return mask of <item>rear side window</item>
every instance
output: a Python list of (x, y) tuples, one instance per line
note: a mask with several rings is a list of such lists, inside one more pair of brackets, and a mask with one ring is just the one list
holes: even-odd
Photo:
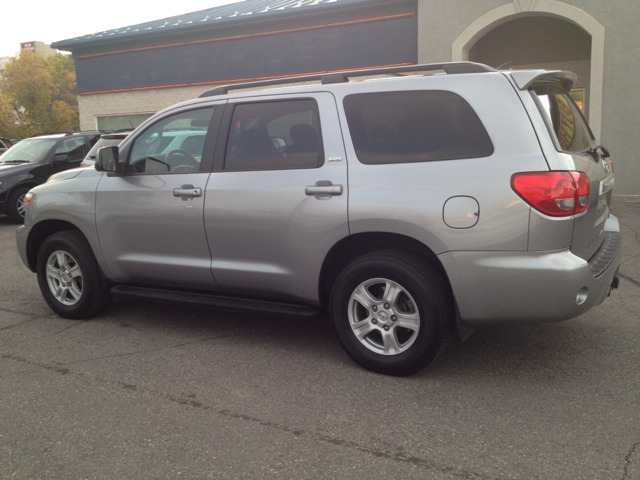
[(492, 155), (494, 150), (492, 143), (482, 123), (470, 105), (461, 97), (455, 93), (444, 91), (403, 91), (399, 92), (381, 92), (350, 95), (344, 98), (344, 107), (354, 147), (359, 160), (365, 164), (383, 164), (425, 162), (458, 159), (484, 157)]
[(586, 121), (570, 95), (558, 87), (552, 86), (541, 86), (532, 88), (531, 93), (546, 123), (557, 150), (571, 152), (580, 152), (595, 145), (595, 141)]
[(301, 99), (301, 100), (266, 102), (235, 105), (226, 151), (225, 170), (232, 171), (300, 169), (317, 168), (323, 164), (323, 151), (318, 107), (314, 99)]

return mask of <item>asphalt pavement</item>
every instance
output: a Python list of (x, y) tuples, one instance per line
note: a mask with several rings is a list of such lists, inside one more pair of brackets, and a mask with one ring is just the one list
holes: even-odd
[(15, 226), (0, 218), (0, 479), (225, 479), (239, 478), (334, 479), (640, 479), (640, 203), (616, 203), (613, 207), (623, 229), (623, 260), (620, 287), (603, 304), (574, 320), (553, 324), (480, 328), (464, 343), (457, 342), (428, 369), (408, 378), (387, 377), (366, 371), (351, 362), (338, 345), (326, 320), (283, 319), (129, 300), (115, 301), (105, 313), (90, 321), (64, 320), (51, 312), (39, 293), (36, 277), (21, 264), (15, 246)]

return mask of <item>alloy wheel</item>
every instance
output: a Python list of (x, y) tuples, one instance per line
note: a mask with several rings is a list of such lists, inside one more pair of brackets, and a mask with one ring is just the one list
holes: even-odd
[(384, 355), (396, 355), (404, 352), (410, 348), (416, 340), (420, 329), (420, 315), (416, 302), (408, 291), (395, 281), (381, 278), (374, 278), (361, 283), (352, 293), (348, 305), (348, 316), (351, 329), (358, 340), (367, 348), (376, 353)]
[(83, 279), (81, 270), (76, 260), (67, 252), (60, 250), (52, 252), (47, 261), (46, 268), (46, 276), (48, 285), (51, 292), (58, 301), (64, 305), (69, 306), (75, 305), (80, 301), (83, 290)]

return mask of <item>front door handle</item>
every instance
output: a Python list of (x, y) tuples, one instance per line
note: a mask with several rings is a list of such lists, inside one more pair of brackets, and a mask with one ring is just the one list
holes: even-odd
[(192, 185), (183, 185), (179, 188), (175, 188), (173, 191), (173, 197), (187, 197), (189, 198), (200, 197), (202, 196), (202, 189), (195, 187)]
[(319, 181), (314, 185), (305, 187), (305, 194), (308, 196), (313, 196), (317, 199), (327, 199), (333, 196), (338, 196), (342, 195), (343, 191), (343, 185), (334, 185), (329, 181)]

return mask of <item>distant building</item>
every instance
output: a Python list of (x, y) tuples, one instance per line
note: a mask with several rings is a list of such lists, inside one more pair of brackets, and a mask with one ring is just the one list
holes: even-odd
[(572, 95), (590, 121), (596, 139), (612, 152), (616, 174), (616, 197), (640, 202), (640, 162), (636, 161), (640, 145), (637, 116), (640, 107), (640, 92), (635, 86), (640, 75), (640, 64), (633, 53), (640, 50), (640, 35), (636, 35), (640, 19), (639, 0), (597, 2), (587, 0), (356, 0), (247, 0), (237, 3), (53, 43), (54, 48), (72, 52), (76, 63), (81, 128), (119, 128), (136, 126), (151, 114), (176, 102), (191, 99), (215, 85), (237, 82), (360, 68), (470, 60), (496, 67), (511, 60), (513, 68), (538, 68), (571, 70), (579, 75)]
[(44, 43), (39, 41), (33, 41), (27, 42), (20, 43), (20, 51), (31, 51), (37, 54), (46, 58), (55, 55), (57, 52), (57, 50), (50, 47), (50, 45)]

